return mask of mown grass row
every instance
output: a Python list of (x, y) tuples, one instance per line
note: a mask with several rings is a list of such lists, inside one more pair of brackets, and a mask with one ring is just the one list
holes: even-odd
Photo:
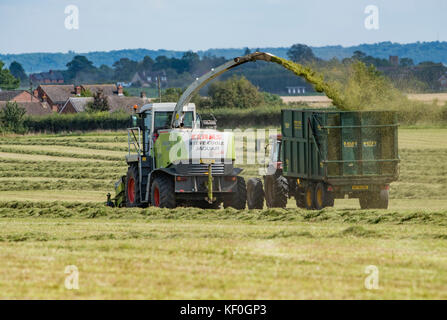
[(109, 190), (113, 189), (113, 180), (109, 178), (108, 180), (78, 179), (58, 179), (46, 180), (43, 177), (42, 180), (37, 181), (24, 178), (23, 180), (4, 180), (0, 181), (0, 191), (18, 191), (41, 190)]
[(427, 224), (443, 226), (447, 226), (447, 210), (361, 210), (328, 208), (320, 211), (309, 211), (297, 208), (291, 209), (237, 210), (230, 208), (215, 210), (207, 210), (189, 207), (178, 209), (162, 209), (151, 207), (143, 209), (137, 208), (110, 208), (101, 203), (56, 202), (0, 201), (0, 217), (43, 217), (52, 218), (61, 217), (84, 218), (126, 219), (169, 220), (233, 220), (256, 221), (260, 220), (275, 221), (328, 222), (335, 222), (355, 224)]
[(94, 144), (83, 142), (62, 141), (56, 140), (48, 140), (41, 140), (43, 141), (35, 140), (37, 141), (31, 140), (0, 140), (0, 145), (27, 146), (34, 146), (38, 145), (49, 146), (56, 146), (73, 147), (89, 149), (109, 151), (117, 151), (128, 152), (128, 146), (121, 143), (121, 145), (117, 144), (116, 146), (111, 146), (98, 144)]
[(12, 148), (4, 147), (0, 146), (0, 152), (11, 153), (17, 153), (35, 155), (40, 155), (60, 157), (66, 157), (80, 159), (90, 159), (110, 161), (116, 161), (123, 160), (123, 157), (117, 156), (106, 155), (98, 154), (84, 154), (64, 152), (53, 151), (39, 150), (31, 150), (16, 148)]

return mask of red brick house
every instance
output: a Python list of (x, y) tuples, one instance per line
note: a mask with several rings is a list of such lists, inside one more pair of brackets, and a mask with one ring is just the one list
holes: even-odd
[(25, 102), (38, 102), (39, 100), (27, 91), (23, 90), (8, 90), (6, 91), (0, 91), (0, 101), (6, 101)]
[(68, 99), (70, 97), (75, 96), (75, 89), (73, 85), (39, 85), (37, 89), (37, 97), (43, 102), (47, 102), (51, 108), (55, 112), (59, 112)]
[(55, 71), (51, 70), (49, 72), (45, 72), (33, 74), (30, 75), (30, 80), (35, 84), (63, 84), (64, 82), (63, 74), (59, 71)]

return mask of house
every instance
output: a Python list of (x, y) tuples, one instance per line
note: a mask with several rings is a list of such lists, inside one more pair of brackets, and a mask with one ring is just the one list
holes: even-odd
[(87, 107), (88, 103), (93, 102), (94, 99), (91, 97), (70, 97), (66, 102), (59, 112), (59, 113), (63, 114), (70, 113), (77, 113), (85, 111), (86, 106)]
[(399, 57), (397, 56), (389, 56), (389, 62), (391, 65), (397, 67), (395, 66), (399, 66)]
[[(116, 95), (123, 94), (123, 88), (122, 86), (118, 86), (114, 84), (94, 84), (90, 85), (81, 85), (80, 87), (82, 91), (90, 91), (93, 95), (99, 91), (99, 90), (103, 90), (102, 91), (105, 96), (111, 96)], [(78, 92), (75, 93), (78, 95)]]
[[(134, 105), (140, 107), (148, 103), (149, 103), (149, 99), (142, 93), (141, 97), (129, 97), (116, 95), (110, 96), (106, 96), (106, 98), (110, 108), (110, 112), (121, 111), (127, 112), (129, 113), (133, 112)], [(93, 97), (70, 97), (58, 113), (64, 114), (69, 113), (77, 113), (85, 111), (88, 103), (93, 102)]]
[(440, 83), (440, 87), (443, 89), (447, 89), (447, 74), (445, 74), (441, 76), (438, 80)]
[(59, 111), (70, 97), (75, 96), (74, 85), (39, 85), (36, 90), (35, 94), (42, 102), (46, 102), (50, 105), (51, 109), (55, 112), (59, 112)]
[[(26, 114), (35, 116), (51, 114), (52, 110), (48, 104), (37, 101), (37, 99), (34, 99), (34, 102), (17, 102), (18, 105), (26, 110)], [(4, 108), (6, 106), (7, 102), (8, 101), (0, 101), (0, 110)]]
[(165, 86), (167, 83), (167, 78), (166, 73), (163, 69), (162, 71), (155, 72), (147, 71), (142, 71), (138, 72), (133, 76), (131, 81), (133, 85), (134, 84), (139, 83), (141, 87), (147, 87), (156, 86), (158, 82), (158, 78), (159, 79), (162, 86)]
[(0, 101), (6, 101), (25, 102), (39, 102), (38, 98), (34, 97), (30, 92), (23, 90), (8, 90), (4, 91), (0, 91)]
[(291, 87), (286, 87), (288, 94), (290, 95), (305, 94), (306, 92), (306, 87), (300, 86), (295, 86)]
[(35, 84), (63, 84), (64, 82), (64, 78), (62, 73), (63, 72), (50, 70), (49, 72), (45, 72), (33, 74), (30, 75), (30, 81)]

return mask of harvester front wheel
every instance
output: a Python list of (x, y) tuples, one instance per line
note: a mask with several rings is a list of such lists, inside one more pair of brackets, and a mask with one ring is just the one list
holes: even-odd
[(126, 207), (137, 207), (140, 203), (140, 187), (138, 174), (138, 170), (136, 166), (130, 166), (127, 173), (125, 187), (125, 191)]
[(232, 207), (239, 210), (245, 209), (247, 201), (247, 193), (246, 184), (244, 178), (238, 176), (237, 178), (237, 182), (236, 189), (231, 196), (231, 197), (224, 199), (224, 208), (231, 207)]
[(172, 177), (165, 175), (161, 175), (156, 177), (152, 183), (151, 188), (151, 202), (152, 206), (163, 208), (176, 208), (176, 202), (174, 188), (174, 182)]
[(248, 209), (263, 209), (264, 201), (264, 192), (262, 183), (261, 179), (257, 178), (250, 178), (247, 182), (247, 201)]

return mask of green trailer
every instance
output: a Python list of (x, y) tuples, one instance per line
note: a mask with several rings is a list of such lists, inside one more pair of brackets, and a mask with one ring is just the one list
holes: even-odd
[(247, 184), (248, 194), (248, 203), (256, 203), (260, 207), (259, 197), (265, 196), (267, 205), (273, 207), (285, 206), (287, 197), (295, 197), (297, 205), (309, 209), (320, 209), (334, 205), (335, 198), (359, 198), (361, 208), (388, 208), (389, 184), (398, 179), (399, 170), (398, 141), (398, 126), (396, 113), (388, 111), (343, 111), (333, 110), (327, 111), (303, 109), (286, 109), (281, 112), (281, 134), (278, 138), (277, 149), (277, 159), (271, 159), (275, 169), (264, 177), (265, 194), (250, 192), (252, 190), (260, 190), (260, 179), (250, 179)]

